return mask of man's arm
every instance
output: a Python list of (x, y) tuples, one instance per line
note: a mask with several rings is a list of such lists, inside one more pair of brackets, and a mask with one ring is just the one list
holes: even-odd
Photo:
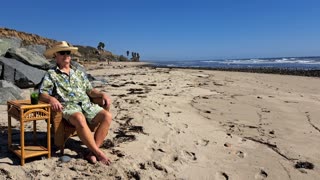
[(50, 104), (51, 105), (51, 109), (54, 111), (62, 111), (63, 107), (61, 104), (56, 98), (49, 95), (45, 93), (41, 93), (40, 96), (40, 101), (42, 101)]
[(111, 103), (111, 100), (106, 93), (99, 91), (98, 90), (93, 88), (91, 91), (87, 92), (88, 96), (91, 98), (102, 98), (104, 102), (103, 103), (104, 105), (102, 106), (106, 107), (110, 107)]

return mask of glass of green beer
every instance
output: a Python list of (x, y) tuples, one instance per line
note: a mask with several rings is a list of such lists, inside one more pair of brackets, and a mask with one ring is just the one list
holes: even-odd
[(33, 91), (33, 93), (32, 91), (30, 95), (31, 103), (32, 104), (38, 104), (39, 99), (39, 95), (38, 91)]

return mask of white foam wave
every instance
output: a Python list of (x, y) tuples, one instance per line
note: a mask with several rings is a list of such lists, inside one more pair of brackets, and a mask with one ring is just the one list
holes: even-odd
[[(279, 59), (239, 59), (231, 60), (219, 61), (215, 61), (213, 62), (224, 64), (320, 64), (320, 63), (319, 59), (318, 61), (311, 59), (305, 59), (287, 58), (283, 58)], [(211, 62), (210, 60), (209, 62)]]

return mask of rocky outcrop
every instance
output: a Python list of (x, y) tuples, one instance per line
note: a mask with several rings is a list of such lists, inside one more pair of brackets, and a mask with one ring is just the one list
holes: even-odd
[[(45, 38), (38, 35), (19, 31), (13, 30), (15, 29), (4, 28), (0, 28), (0, 38), (8, 38), (10, 42), (5, 41), (7, 42), (4, 43), (0, 42), (0, 56), (1, 55), (7, 51), (8, 47), (19, 47), (23, 47), (29, 50), (31, 50), (38, 53), (42, 55), (46, 48), (50, 48), (57, 41), (52, 39)], [(118, 56), (113, 54), (109, 51), (102, 50), (98, 50), (97, 48), (89, 46), (75, 45), (73, 46), (78, 47), (79, 51), (74, 55), (81, 61), (87, 61), (85, 60), (96, 61), (104, 60), (108, 59), (112, 61), (116, 61), (118, 60)], [(19, 46), (13, 45), (15, 46), (12, 46), (12, 42), (11, 42), (13, 37), (19, 40)], [(11, 44), (11, 45), (7, 45), (8, 43)], [(4, 46), (3, 49), (1, 46)]]
[(44, 70), (48, 70), (50, 68), (50, 64), (43, 55), (41, 55), (36, 52), (28, 50), (25, 48), (18, 48), (12, 47), (14, 48), (9, 48), (5, 55), (6, 58), (12, 58), (17, 60), (25, 64), (31, 65), (32, 66), (37, 67)]
[(21, 39), (19, 39), (15, 37), (12, 37), (8, 38), (1, 38), (0, 41), (0, 56), (6, 53), (9, 48), (14, 47), (20, 47), (21, 43)]
[(22, 45), (25, 46), (35, 44), (41, 45), (45, 45), (47, 47), (52, 47), (52, 45), (56, 42), (57, 42), (56, 40), (45, 38), (38, 35), (24, 32), (22, 32), (7, 28), (0, 28), (0, 37), (15, 37), (21, 39)]
[(2, 47), (1, 51), (7, 50), (0, 57), (0, 79), (5, 80), (14, 84), (20, 88), (25, 88), (34, 87), (39, 84), (46, 70), (54, 66), (41, 54), (41, 49), (42, 45), (29, 45), (25, 47), (21, 47), (21, 40), (16, 37), (11, 38), (0, 38), (0, 42), (4, 42), (1, 47)]
[(0, 80), (0, 104), (6, 104), (7, 101), (10, 100), (22, 99), (23, 97), (21, 96), (22, 92), (18, 87), (11, 83), (3, 80)]
[(0, 65), (2, 66), (1, 71), (1, 79), (4, 80), (8, 81), (13, 83), (20, 88), (25, 88), (34, 87), (39, 84), (46, 71), (37, 68), (29, 65), (27, 65), (15, 59), (11, 59), (3, 57), (0, 57)]
[(33, 52), (37, 53), (42, 56), (43, 56), (44, 53), (46, 49), (46, 47), (47, 46), (34, 44), (32, 45), (25, 46), (26, 49)]

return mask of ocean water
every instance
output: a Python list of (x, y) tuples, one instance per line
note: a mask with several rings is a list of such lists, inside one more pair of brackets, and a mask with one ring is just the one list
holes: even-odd
[(308, 70), (320, 70), (320, 57), (282, 57), (278, 58), (266, 58), (232, 59), (228, 59), (206, 60), (194, 60), (180, 61), (182, 60), (176, 61), (152, 61), (153, 65), (159, 67), (177, 67), (200, 68), (209, 68), (216, 69), (220, 68), (224, 69), (229, 68), (268, 68), (285, 69)]

